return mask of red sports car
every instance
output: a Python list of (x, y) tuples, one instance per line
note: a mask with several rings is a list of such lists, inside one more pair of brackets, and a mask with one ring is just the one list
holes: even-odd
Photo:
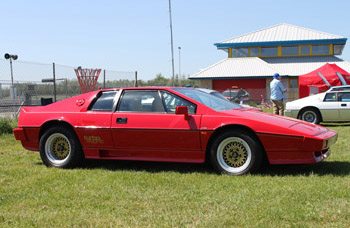
[(76, 166), (85, 159), (106, 159), (174, 162), (203, 163), (208, 158), (216, 170), (225, 174), (238, 175), (257, 170), (265, 158), (272, 164), (305, 164), (318, 162), (326, 158), (330, 152), (330, 146), (337, 141), (337, 133), (324, 127), (294, 119), (241, 108), (237, 105), (193, 88), (132, 88), (101, 90), (84, 94), (45, 106), (39, 107), (22, 107), (19, 118), (18, 128), (13, 131), (16, 139), (21, 141), (25, 149), (39, 151), (44, 165), (64, 168)]

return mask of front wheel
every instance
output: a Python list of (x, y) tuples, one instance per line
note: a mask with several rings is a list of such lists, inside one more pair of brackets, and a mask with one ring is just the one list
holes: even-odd
[(74, 134), (67, 129), (63, 127), (54, 127), (47, 130), (40, 139), (39, 146), (40, 155), (43, 162), (46, 166), (50, 166), (62, 168), (67, 168), (74, 167), (80, 164), (83, 159), (83, 153), (79, 142), (75, 134)]
[(255, 137), (249, 133), (238, 131), (227, 131), (222, 134), (215, 139), (212, 145), (210, 153), (211, 158), (211, 162), (213, 166), (217, 171), (221, 173), (225, 173), (231, 175), (240, 175), (255, 171), (259, 169), (262, 161), (262, 155), (263, 151), (259, 143)]

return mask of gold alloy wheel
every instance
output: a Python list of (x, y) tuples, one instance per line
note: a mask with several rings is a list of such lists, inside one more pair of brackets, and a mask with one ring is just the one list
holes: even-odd
[(248, 167), (251, 162), (252, 158), (252, 153), (249, 144), (243, 139), (239, 137), (229, 137), (223, 140), (222, 140), (217, 149), (217, 160), (220, 166), (226, 171), (233, 174), (242, 172)]
[(69, 143), (66, 139), (61, 137), (58, 137), (53, 141), (52, 146), (52, 153), (55, 158), (59, 160), (65, 159), (69, 154), (69, 150), (70, 148)]
[(64, 134), (60, 133), (55, 133), (51, 135), (50, 135), (46, 141), (45, 144), (45, 153), (49, 161), (56, 165), (59, 165), (63, 163), (68, 159), (71, 154), (71, 145), (69, 140)]
[(235, 141), (236, 142), (231, 142), (226, 145), (223, 150), (223, 158), (226, 163), (227, 164), (232, 167), (237, 168), (243, 165), (247, 160), (248, 154), (246, 149), (242, 143)]

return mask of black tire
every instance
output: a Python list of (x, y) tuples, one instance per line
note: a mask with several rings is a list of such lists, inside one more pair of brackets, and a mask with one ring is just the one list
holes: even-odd
[(257, 171), (260, 167), (262, 162), (263, 156), (263, 151), (259, 142), (257, 138), (253, 135), (247, 132), (243, 131), (233, 130), (229, 130), (216, 137), (211, 147), (210, 152), (210, 159), (213, 166), (218, 172), (230, 175), (242, 175), (247, 173), (251, 173)]
[(49, 167), (68, 168), (72, 168), (80, 165), (84, 158), (84, 155), (80, 144), (75, 134), (70, 131), (66, 128), (62, 127), (52, 127), (45, 131), (41, 138), (40, 137), (39, 146), (40, 156), (44, 164)]
[(311, 123), (318, 124), (321, 122), (321, 115), (319, 111), (317, 109), (313, 108), (305, 108), (304, 111), (303, 109), (299, 115), (299, 119), (300, 119), (307, 122)]

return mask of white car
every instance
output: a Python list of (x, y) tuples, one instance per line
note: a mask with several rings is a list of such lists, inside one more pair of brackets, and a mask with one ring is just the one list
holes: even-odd
[(326, 92), (314, 95), (296, 100), (291, 102), (287, 102), (284, 114), (286, 116), (300, 119), (308, 122), (317, 124), (321, 122), (345, 122), (350, 121), (350, 86), (337, 86), (333, 87)]

